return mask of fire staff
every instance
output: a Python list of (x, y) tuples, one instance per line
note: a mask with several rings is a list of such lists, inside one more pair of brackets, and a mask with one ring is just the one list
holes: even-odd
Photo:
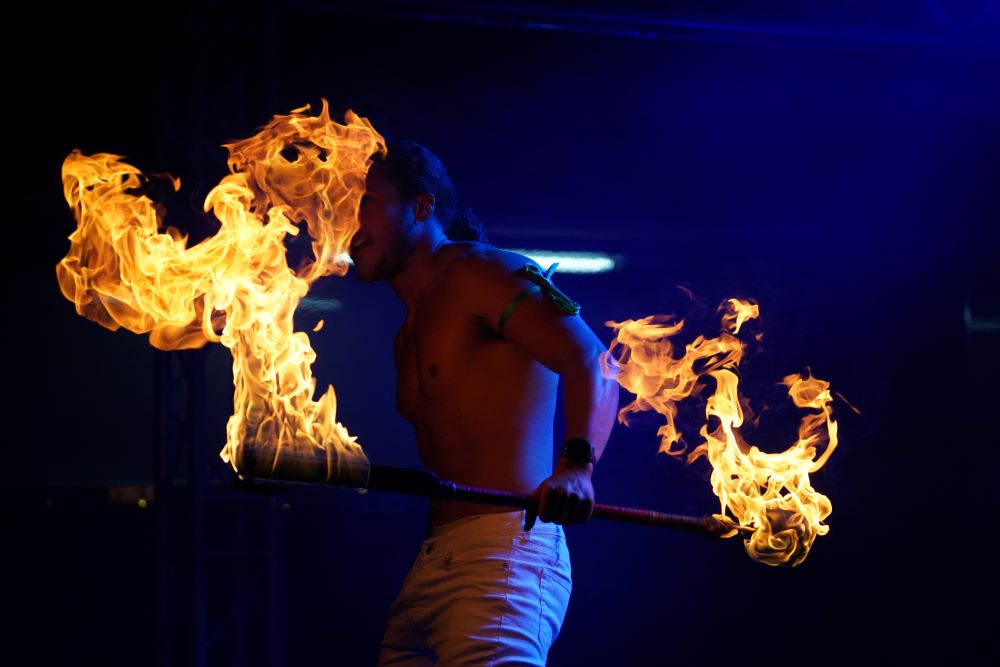
[[(618, 383), (602, 375), (600, 360), (605, 348), (577, 313), (579, 307), (552, 284), (549, 274), (525, 257), (487, 245), (478, 220), (459, 207), (453, 184), (440, 160), (427, 149), (411, 141), (389, 139), (386, 152), (375, 156), (359, 211), (360, 227), (349, 248), (361, 281), (386, 280), (406, 307), (406, 316), (395, 338), (397, 411), (413, 425), (421, 459), (428, 469), (457, 483), (531, 494), (537, 503), (537, 524), (533, 513), (453, 501), (431, 500), (428, 535), (389, 612), (379, 655), (379, 665), (542, 665), (563, 621), (571, 592), (571, 569), (563, 525), (587, 521), (594, 507), (593, 468), (607, 442), (617, 409)], [(553, 467), (553, 421), (560, 378), (565, 408), (565, 441)]]

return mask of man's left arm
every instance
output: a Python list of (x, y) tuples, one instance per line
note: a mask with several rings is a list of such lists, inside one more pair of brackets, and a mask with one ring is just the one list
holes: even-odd
[[(617, 381), (603, 377), (600, 358), (606, 352), (590, 329), (576, 315), (566, 318), (576, 320), (585, 332), (573, 331), (574, 345), (562, 349), (560, 357), (550, 368), (560, 375), (566, 422), (565, 441), (582, 440), (577, 450), (585, 450), (584, 442), (592, 448), (594, 463), (599, 459), (608, 441), (618, 404), (618, 386)], [(586, 522), (590, 517), (596, 500), (591, 479), (595, 464), (581, 456), (561, 453), (556, 462), (553, 474), (543, 482), (533, 494), (538, 502), (538, 516), (544, 521), (566, 524)], [(576, 331), (577, 325), (567, 322), (569, 328)], [(597, 343), (597, 353), (593, 351), (593, 343)]]
[[(520, 300), (502, 324), (502, 335), (560, 376), (565, 418), (565, 436), (567, 440), (580, 439), (593, 446), (594, 460), (599, 459), (607, 443), (618, 408), (618, 381), (604, 377), (601, 360), (607, 351), (595, 334), (579, 316), (562, 311), (542, 290)], [(559, 456), (553, 473), (532, 494), (537, 500), (537, 515), (544, 521), (569, 524), (588, 521), (593, 509), (595, 496), (591, 477), (595, 466), (585, 457)], [(465, 289), (476, 293), (470, 303), (486, 324), (499, 331), (501, 327), (498, 319), (509, 303), (534, 286), (533, 282), (519, 275), (512, 263), (519, 256), (500, 252), (494, 257), (478, 257), (466, 263), (462, 271)]]

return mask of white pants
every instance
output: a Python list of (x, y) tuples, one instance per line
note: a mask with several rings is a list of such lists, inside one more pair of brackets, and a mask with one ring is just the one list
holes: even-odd
[(469, 516), (434, 528), (405, 579), (400, 594), (389, 609), (378, 665), (478, 667), (545, 664), (549, 647), (557, 636), (566, 613), (571, 590), (571, 565), (562, 526), (538, 521), (529, 533), (523, 531), (524, 511)]

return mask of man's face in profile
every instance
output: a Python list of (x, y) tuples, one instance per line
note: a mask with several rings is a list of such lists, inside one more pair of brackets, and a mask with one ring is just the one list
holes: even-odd
[(352, 240), (349, 251), (360, 279), (365, 282), (389, 279), (400, 270), (412, 246), (411, 238), (414, 228), (413, 210), (409, 203), (402, 200), (395, 185), (381, 174), (377, 166), (373, 164), (366, 179), (366, 191), (362, 198), (359, 210), (360, 228)]

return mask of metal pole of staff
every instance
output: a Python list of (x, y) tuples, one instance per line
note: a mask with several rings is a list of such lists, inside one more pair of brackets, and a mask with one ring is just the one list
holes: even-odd
[[(355, 488), (361, 491), (384, 491), (444, 500), (472, 502), (537, 511), (535, 499), (527, 494), (463, 485), (441, 479), (431, 471), (374, 464), (350, 464), (334, 463), (323, 457), (301, 456), (282, 454), (276, 465), (272, 453), (258, 453), (252, 448), (245, 448), (240, 459), (237, 486), (248, 491), (267, 494), (280, 492), (274, 484), (319, 484)], [(753, 534), (753, 528), (721, 520), (713, 516), (686, 516), (645, 509), (604, 504), (595, 504), (592, 518), (676, 529), (714, 538)]]

